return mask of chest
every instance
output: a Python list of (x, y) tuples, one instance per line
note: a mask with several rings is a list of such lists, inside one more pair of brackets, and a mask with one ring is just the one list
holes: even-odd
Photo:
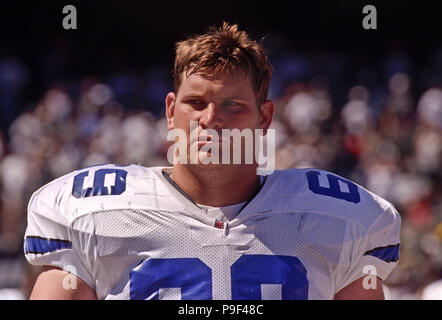
[(327, 295), (332, 282), (331, 276), (339, 260), (345, 228), (341, 221), (317, 215), (297, 213), (268, 213), (254, 216), (240, 223), (210, 225), (188, 216), (174, 212), (148, 211), (108, 212), (105, 217), (95, 217), (96, 277), (101, 280), (107, 298), (115, 298), (148, 299), (307, 299), (319, 294)]

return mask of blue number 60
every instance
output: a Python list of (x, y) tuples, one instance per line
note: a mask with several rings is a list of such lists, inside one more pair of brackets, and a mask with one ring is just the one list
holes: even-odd
[[(168, 288), (181, 288), (181, 298), (187, 300), (212, 300), (212, 276), (211, 269), (198, 258), (178, 258), (174, 259), (146, 259), (130, 272), (130, 299), (159, 299), (159, 289)], [(232, 300), (261, 300), (261, 284), (277, 284), (281, 285), (283, 300), (304, 300), (308, 298), (308, 288), (307, 271), (299, 259), (291, 256), (267, 255), (251, 255), (247, 254), (240, 257), (231, 267)]]
[[(308, 182), (309, 189), (314, 193), (335, 198), (343, 200), (354, 203), (360, 203), (360, 196), (357, 185), (343, 178), (330, 174), (326, 174), (329, 184), (330, 188), (319, 186), (319, 175), (322, 174), (318, 171), (308, 171), (306, 174)], [(339, 181), (344, 184), (347, 185), (349, 192), (344, 192), (340, 190)]]
[[(112, 195), (119, 195), (123, 193), (126, 189), (126, 183), (127, 171), (119, 169), (104, 168), (96, 171), (95, 170), (93, 186), (85, 189), (84, 190), (83, 186), (85, 178), (89, 175), (89, 171), (85, 171), (78, 174), (74, 177), (72, 192), (72, 194), (75, 198), (79, 198), (95, 196)], [(105, 178), (107, 174), (115, 174), (115, 185), (110, 187), (110, 193), (105, 184)]]

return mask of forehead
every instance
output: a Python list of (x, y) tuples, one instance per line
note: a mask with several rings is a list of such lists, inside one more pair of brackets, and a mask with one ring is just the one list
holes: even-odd
[(246, 98), (254, 98), (255, 95), (250, 77), (241, 72), (236, 72), (232, 74), (228, 73), (217, 73), (213, 75), (209, 75), (201, 73), (194, 73), (187, 76), (186, 72), (183, 72), (181, 76), (182, 81), (178, 93), (181, 95), (205, 95), (210, 94), (214, 95), (231, 96)]

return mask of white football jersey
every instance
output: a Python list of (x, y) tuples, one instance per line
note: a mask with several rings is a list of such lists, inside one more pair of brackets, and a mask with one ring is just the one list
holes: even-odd
[(336, 293), (355, 280), (370, 274), (385, 279), (399, 261), (400, 216), (391, 204), (354, 183), (328, 172), (315, 169), (296, 169), (277, 171), (267, 177), (258, 194), (239, 211), (231, 221), (208, 214), (174, 186), (162, 172), (168, 168), (155, 167), (100, 165), (75, 171), (51, 182), (34, 193), (28, 206), (28, 222), (24, 245), (25, 255), (30, 264), (57, 266), (79, 277), (95, 290), (99, 299), (333, 299)]

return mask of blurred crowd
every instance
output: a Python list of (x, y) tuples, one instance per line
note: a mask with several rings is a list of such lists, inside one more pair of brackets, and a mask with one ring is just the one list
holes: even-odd
[[(442, 50), (431, 54), (429, 60), (418, 66), (403, 52), (391, 54), (378, 63), (358, 61), (356, 57), (329, 52), (313, 55), (290, 52), (273, 57), (274, 73), (269, 96), (277, 103), (273, 126), (276, 130), (276, 169), (311, 167), (332, 171), (358, 183), (393, 203), (402, 216), (402, 230), (400, 262), (386, 283), (389, 297), (393, 299), (425, 299), (442, 290), (436, 281), (442, 279), (442, 80)], [(167, 126), (164, 114), (164, 97), (171, 88), (169, 68), (158, 66), (143, 73), (120, 73), (104, 78), (59, 79), (51, 83), (38, 101), (21, 101), (20, 95), (30, 78), (30, 71), (24, 63), (14, 56), (0, 60), (0, 111), (2, 131), (0, 138), (0, 298), (22, 299), (27, 297), (38, 269), (28, 265), (23, 256), (23, 236), (26, 225), (26, 207), (31, 194), (42, 185), (68, 172), (95, 164), (112, 163), (125, 164), (134, 163), (146, 166), (167, 165), (166, 155), (169, 144), (166, 140)]]

